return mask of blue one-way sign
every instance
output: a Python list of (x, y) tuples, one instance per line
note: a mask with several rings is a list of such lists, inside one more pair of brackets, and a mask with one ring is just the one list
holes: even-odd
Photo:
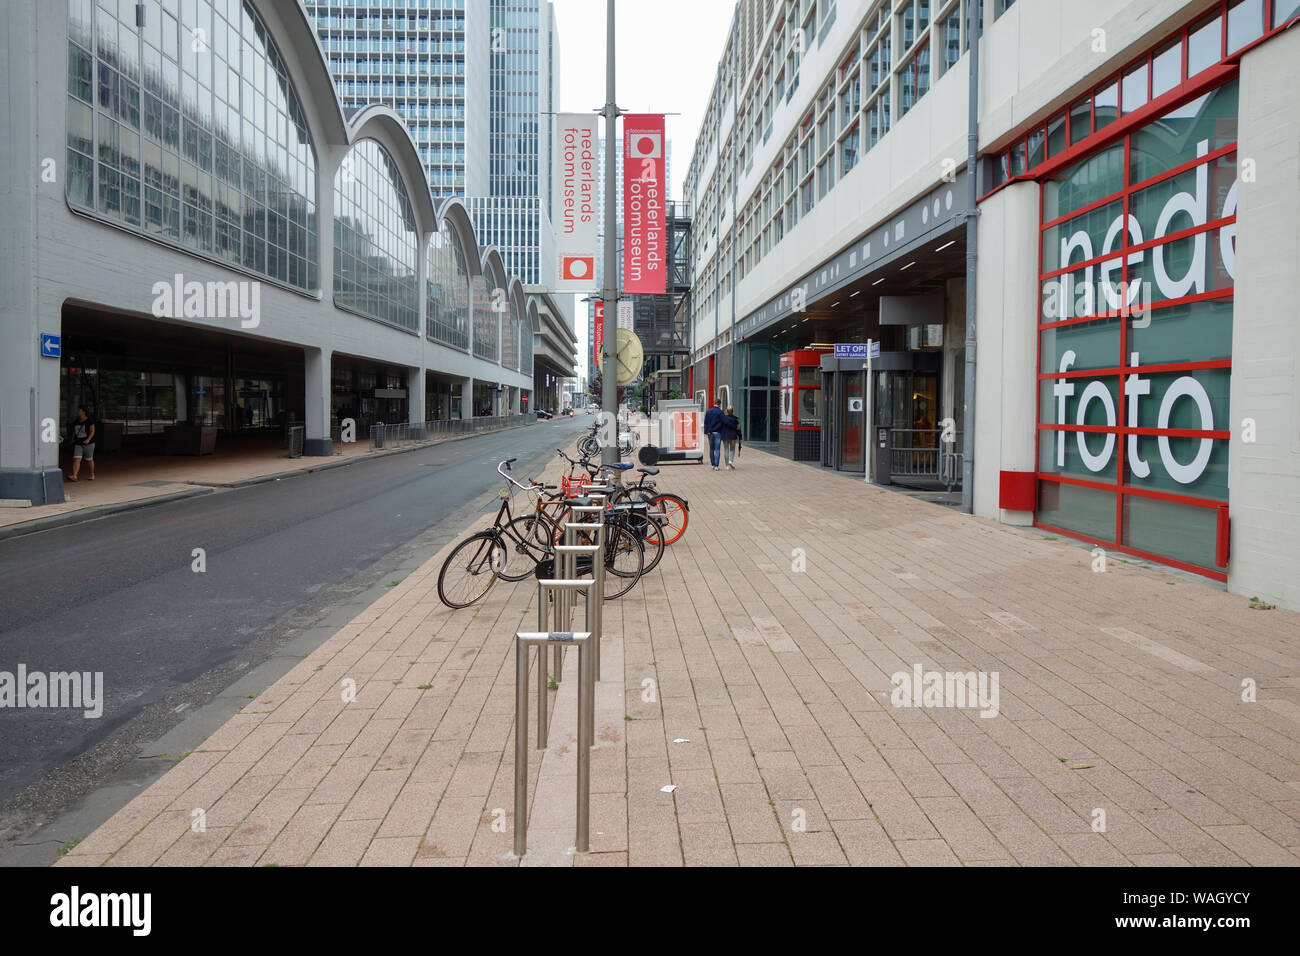
[(42, 357), (60, 357), (61, 351), (61, 336), (49, 333), (40, 333), (40, 353)]

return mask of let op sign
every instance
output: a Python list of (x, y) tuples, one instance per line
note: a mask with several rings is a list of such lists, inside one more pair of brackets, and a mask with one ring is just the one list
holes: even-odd
[(634, 294), (664, 294), (666, 290), (666, 254), (665, 205), (664, 114), (624, 114), (624, 291)]
[(553, 162), (553, 207), (556, 211), (555, 232), (558, 272), (555, 292), (586, 292), (595, 290), (598, 283), (595, 266), (598, 240), (597, 229), (597, 177), (598, 147), (597, 124), (599, 117), (593, 114), (557, 113), (557, 153)]

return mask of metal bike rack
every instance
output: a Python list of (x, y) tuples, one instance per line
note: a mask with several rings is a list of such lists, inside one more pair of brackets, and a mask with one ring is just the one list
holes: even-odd
[[(591, 737), (590, 678), (589, 632), (517, 632), (516, 639), (516, 711), (514, 854), (522, 858), (527, 850), (527, 775), (528, 647), (538, 645), (539, 701), (539, 723), (547, 702), (546, 674), (546, 646), (577, 645), (579, 657), (578, 721), (577, 788), (575, 847), (578, 852), (588, 852), (589, 846), (590, 749), (580, 743)], [(591, 586), (592, 582), (552, 581), (541, 584)], [(543, 738), (539, 746), (546, 746)]]
[[(596, 585), (593, 579), (557, 578), (538, 580), (538, 633), (570, 633), (568, 623), (560, 612), (561, 606), (560, 596), (585, 589), (589, 595)], [(538, 678), (539, 697), (537, 719), (538, 725), (537, 749), (546, 749), (548, 733), (547, 696), (544, 691), (548, 690), (548, 670), (544, 650), (539, 655)], [(553, 643), (553, 669), (557, 686), (562, 676), (562, 658), (563, 642)], [(555, 614), (548, 614), (548, 605), (555, 607)]]

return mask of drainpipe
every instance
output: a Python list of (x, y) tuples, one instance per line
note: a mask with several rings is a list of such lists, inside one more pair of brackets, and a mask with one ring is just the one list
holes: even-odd
[(976, 393), (976, 290), (978, 193), (977, 184), (978, 138), (979, 42), (979, 3), (975, 0), (966, 0), (969, 59), (969, 92), (967, 181), (968, 187), (968, 207), (966, 223), (965, 356), (962, 486), (961, 513), (973, 515), (974, 447)]

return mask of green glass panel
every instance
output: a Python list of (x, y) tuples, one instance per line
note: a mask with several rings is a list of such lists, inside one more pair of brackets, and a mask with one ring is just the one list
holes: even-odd
[(1039, 522), (1069, 530), (1107, 542), (1114, 541), (1116, 493), (1056, 482), (1039, 481), (1037, 518)]
[(1135, 549), (1163, 556), (1209, 569), (1214, 569), (1217, 522), (1216, 509), (1194, 506), (1135, 496), (1124, 496), (1124, 544)]

